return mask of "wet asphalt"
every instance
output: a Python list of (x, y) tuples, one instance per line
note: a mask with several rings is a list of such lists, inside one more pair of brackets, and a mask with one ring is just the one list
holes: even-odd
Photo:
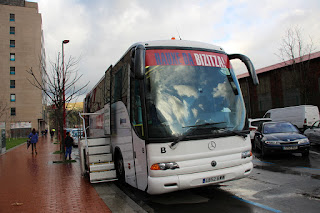
[(164, 212), (168, 213), (172, 212), (176, 213), (181, 212), (185, 213), (192, 212), (298, 212), (306, 212), (315, 213), (320, 211), (320, 146), (312, 146), (309, 157), (302, 157), (301, 154), (282, 154), (272, 155), (262, 158), (259, 152), (254, 152), (254, 158), (253, 160), (254, 168), (249, 177), (238, 180), (227, 182), (219, 185), (181, 191), (160, 195), (149, 195), (145, 193), (126, 185), (113, 184), (129, 197), (146, 212)]

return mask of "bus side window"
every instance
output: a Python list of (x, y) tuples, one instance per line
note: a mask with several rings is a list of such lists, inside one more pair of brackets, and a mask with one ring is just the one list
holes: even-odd
[(131, 117), (132, 123), (139, 137), (143, 137), (144, 136), (144, 132), (142, 116), (142, 108), (140, 96), (140, 88), (139, 81), (137, 80), (133, 80), (131, 86), (132, 84), (132, 88), (131, 109)]
[(122, 82), (123, 84), (122, 79), (122, 69), (118, 70), (115, 74), (114, 92), (114, 102), (121, 101), (122, 99)]

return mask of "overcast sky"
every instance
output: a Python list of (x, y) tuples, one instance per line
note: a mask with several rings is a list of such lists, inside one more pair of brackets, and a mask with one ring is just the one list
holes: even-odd
[[(166, 40), (172, 37), (209, 43), (223, 47), (227, 53), (240, 53), (248, 56), (252, 61), (256, 69), (262, 68), (282, 61), (276, 55), (286, 31), (290, 28), (299, 27), (306, 43), (311, 36), (317, 52), (320, 41), (320, 0), (183, 0), (179, 1), (171, 0), (152, 1), (144, 0), (37, 0), (29, 0), (39, 3), (39, 11), (42, 15), (43, 28), (47, 60), (54, 62), (57, 55), (61, 50), (61, 41), (67, 39), (71, 42), (65, 45), (65, 57), (82, 57), (78, 67), (79, 72), (83, 75), (81, 84), (90, 80), (88, 91), (96, 84), (110, 65), (114, 65), (132, 44), (140, 41), (159, 40)], [(236, 72), (237, 74), (245, 72), (244, 68), (240, 66)], [(77, 101), (83, 101), (82, 97)]]

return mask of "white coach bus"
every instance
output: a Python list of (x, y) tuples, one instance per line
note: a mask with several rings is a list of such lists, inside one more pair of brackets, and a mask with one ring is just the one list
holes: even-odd
[(231, 59), (240, 59), (246, 66), (255, 85), (259, 83), (253, 66), (249, 58), (240, 54), (228, 54), (220, 47), (204, 43), (180, 40), (142, 42), (132, 45), (114, 67), (110, 66), (100, 81), (86, 97), (84, 101), (84, 111), (81, 115), (83, 119), (86, 136), (80, 143), (81, 166), (83, 174), (89, 174), (91, 182), (99, 182), (111, 180), (118, 180), (151, 194), (158, 194), (214, 184), (241, 178), (248, 176), (253, 169), (252, 160), (251, 145), (245, 106), (238, 81), (230, 63)]

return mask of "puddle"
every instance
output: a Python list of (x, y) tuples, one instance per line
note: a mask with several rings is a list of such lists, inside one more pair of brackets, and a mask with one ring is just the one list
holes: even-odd
[(286, 167), (284, 167), (278, 166), (274, 164), (272, 165), (254, 165), (254, 168), (265, 170), (273, 172), (281, 173), (285, 174), (289, 174), (303, 176), (308, 176), (314, 179), (320, 180), (320, 175), (311, 174), (303, 172), (295, 171), (290, 168)]

